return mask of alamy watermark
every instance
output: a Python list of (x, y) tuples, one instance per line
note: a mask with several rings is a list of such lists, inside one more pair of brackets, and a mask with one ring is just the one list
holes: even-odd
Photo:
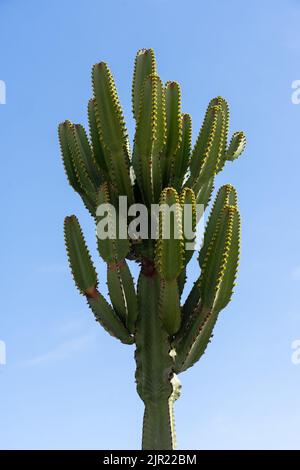
[(147, 239), (183, 239), (184, 241), (186, 250), (192, 250), (199, 249), (203, 240), (204, 226), (204, 204), (196, 204), (194, 207), (190, 204), (183, 204), (175, 203), (171, 205), (167, 204), (152, 204), (150, 208), (143, 204), (134, 204), (127, 207), (127, 196), (119, 196), (118, 211), (111, 203), (103, 203), (98, 206), (96, 211), (97, 221), (97, 235), (100, 240), (111, 239), (124, 239), (129, 238), (134, 241), (139, 241)]
[(294, 365), (299, 365), (300, 363), (300, 339), (296, 339), (291, 343), (291, 347), (293, 351), (291, 355), (291, 360)]
[(0, 340), (0, 366), (6, 364), (6, 343), (4, 341)]
[(292, 103), (296, 105), (300, 104), (300, 80), (294, 80), (291, 85), (291, 88), (294, 90), (291, 95), (291, 99)]
[(2, 80), (0, 80), (0, 104), (4, 105), (5, 103), (6, 105), (6, 85), (4, 81)]

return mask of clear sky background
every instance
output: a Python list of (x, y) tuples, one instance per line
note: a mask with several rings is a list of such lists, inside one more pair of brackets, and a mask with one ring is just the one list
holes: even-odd
[[(213, 340), (201, 362), (182, 375), (182, 397), (176, 405), (178, 448), (183, 449), (300, 448), (300, 366), (291, 362), (291, 342), (300, 338), (300, 213), (300, 105), (291, 104), (291, 82), (300, 78), (300, 5), (298, 0), (253, 0), (249, 2), (234, 0), (139, 0), (50, 0), (0, 0), (0, 79), (6, 82), (8, 103), (0, 105), (1, 217), (0, 246), (0, 337), (7, 345), (7, 365), (0, 367), (0, 448), (139, 449), (143, 409), (135, 390), (133, 348), (115, 341), (95, 322), (82, 297), (76, 291), (66, 263), (62, 228), (64, 215), (75, 213), (79, 217), (98, 268), (101, 289), (106, 293), (105, 268), (97, 256), (93, 223), (78, 197), (68, 185), (62, 167), (57, 137), (57, 123), (67, 118), (86, 124), (86, 106), (91, 93), (90, 73), (92, 64), (103, 60), (108, 62), (114, 74), (131, 136), (133, 132), (131, 109), (131, 84), (134, 56), (139, 47), (152, 47), (155, 51), (162, 80), (175, 79), (181, 83), (183, 110), (192, 114), (195, 139), (207, 105), (212, 96), (222, 95), (230, 102), (232, 130), (245, 130), (248, 141), (247, 150), (236, 164), (229, 164), (216, 183), (230, 182), (237, 187), (243, 222), (242, 256), (236, 294), (217, 324)], [(196, 278), (197, 266), (195, 262), (190, 269), (192, 279)]]

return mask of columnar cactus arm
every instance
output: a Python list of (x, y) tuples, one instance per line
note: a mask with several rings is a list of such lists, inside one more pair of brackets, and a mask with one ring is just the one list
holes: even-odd
[(214, 176), (213, 176), (207, 180), (201, 187), (196, 197), (196, 203), (198, 204), (202, 204), (205, 210), (211, 199), (212, 193), (214, 189)]
[(96, 271), (87, 248), (82, 232), (82, 231), (77, 218), (73, 215), (65, 218), (64, 228), (65, 242), (70, 266), (76, 286), (82, 295), (93, 296), (98, 284)]
[(230, 251), (229, 251), (223, 276), (219, 278), (217, 285), (216, 293), (213, 306), (206, 317), (203, 315), (206, 310), (205, 306), (201, 307), (201, 302), (199, 306), (198, 313), (201, 320), (200, 330), (196, 340), (191, 349), (181, 370), (185, 370), (199, 360), (204, 353), (212, 335), (213, 329), (217, 320), (219, 312), (227, 305), (231, 298), (238, 263), (239, 249), (239, 215), (236, 209), (233, 210), (232, 225), (232, 238), (230, 244)]
[(185, 334), (185, 330), (189, 322), (193, 317), (193, 316), (195, 309), (199, 303), (200, 299), (201, 291), (199, 283), (200, 279), (199, 277), (194, 283), (192, 288), (189, 293), (182, 307), (182, 317), (181, 328), (177, 335), (177, 339), (178, 341), (180, 337)]
[(232, 161), (238, 158), (244, 150), (246, 145), (246, 139), (245, 135), (242, 131), (238, 131), (233, 134), (229, 145), (225, 155), (225, 159), (229, 161)]
[(244, 132), (240, 131), (235, 132), (232, 137), (228, 146), (227, 145), (228, 134), (229, 126), (229, 107), (227, 102), (222, 97), (218, 97), (210, 102), (222, 107), (223, 114), (225, 121), (225, 133), (224, 137), (223, 148), (218, 164), (217, 169), (218, 174), (224, 167), (226, 161), (232, 161), (238, 158), (241, 154), (245, 148), (246, 142), (246, 138)]
[(220, 215), (223, 209), (227, 206), (233, 206), (237, 207), (237, 194), (235, 188), (230, 184), (226, 184), (221, 187), (218, 192), (216, 196), (208, 219), (205, 230), (205, 234), (202, 247), (199, 253), (199, 262), (201, 267), (203, 263), (207, 252), (207, 250), (210, 242), (218, 224)]
[(129, 269), (128, 265), (124, 259), (122, 262), (115, 264), (107, 264), (107, 283), (111, 300), (112, 303), (116, 312), (126, 325), (130, 333), (134, 333), (137, 314), (137, 300), (133, 278)]
[(86, 296), (88, 303), (92, 310), (96, 319), (110, 334), (126, 344), (131, 344), (135, 341), (127, 329), (101, 294), (97, 291), (97, 275), (85, 242), (78, 220), (75, 216), (66, 217), (64, 227), (65, 241), (69, 262), (75, 283), (80, 292)]
[(130, 333), (135, 333), (135, 327), (138, 313), (137, 296), (134, 284), (134, 281), (126, 260), (119, 264), (119, 272), (120, 280), (123, 290), (126, 306), (126, 326)]
[(195, 182), (198, 176), (201, 169), (202, 169), (213, 139), (215, 134), (216, 127), (216, 123), (218, 115), (217, 111), (220, 111), (220, 106), (213, 105), (213, 101), (212, 99), (207, 108), (204, 118), (203, 123), (192, 151), (191, 159), (190, 164), (190, 171), (191, 175), (189, 179), (190, 186)]
[(114, 264), (107, 264), (107, 284), (110, 298), (114, 309), (124, 324), (126, 324), (127, 316), (126, 300), (125, 299), (123, 287), (119, 271), (120, 271), (119, 266), (120, 265), (112, 263)]
[(158, 76), (154, 75), (149, 75), (145, 80), (141, 92), (139, 113), (136, 125), (134, 144), (133, 165), (139, 186), (145, 203), (149, 205), (154, 202), (158, 202), (159, 197), (162, 187), (162, 177), (160, 161), (160, 153), (165, 145), (166, 129), (165, 106), (165, 101), (162, 83)]
[(220, 311), (226, 307), (230, 301), (232, 296), (239, 264), (240, 250), (240, 236), (241, 238), (240, 215), (238, 209), (235, 207), (231, 206), (231, 212), (230, 216), (232, 217), (231, 224), (231, 232), (228, 239), (230, 239), (230, 247), (228, 251), (228, 255), (225, 261), (224, 271), (223, 271), (222, 276), (218, 281), (216, 299), (215, 298), (214, 308), (216, 311)]
[(74, 164), (71, 151), (68, 140), (68, 131), (69, 121), (64, 122), (59, 124), (58, 129), (58, 133), (61, 152), (64, 167), (69, 183), (74, 190), (80, 194), (82, 192), (82, 188), (79, 180), (77, 174)]
[(174, 172), (174, 164), (176, 152), (179, 150), (182, 138), (182, 129), (181, 106), (181, 93), (179, 83), (168, 81), (165, 86), (166, 108), (166, 124), (167, 122), (166, 131), (166, 143), (164, 151), (161, 156), (162, 162), (163, 186), (168, 186), (173, 178)]
[(181, 114), (182, 128), (182, 136), (180, 144), (178, 149), (175, 154), (174, 161), (173, 170), (173, 174), (171, 184), (177, 191), (180, 191), (189, 165), (191, 150), (192, 124), (191, 117), (188, 113)]
[[(96, 217), (97, 224), (98, 248), (100, 255), (107, 264), (107, 283), (111, 301), (115, 310), (119, 317), (126, 325), (131, 334), (133, 334), (137, 315), (137, 301), (133, 279), (125, 259), (129, 252), (130, 246), (128, 238), (119, 238), (119, 232), (118, 213), (112, 205), (110, 200), (108, 183), (104, 183), (100, 188), (98, 194), (98, 205), (100, 208), (102, 204), (106, 204), (106, 214), (104, 215), (97, 212)], [(110, 235), (106, 238), (101, 238), (101, 229), (100, 225), (103, 221), (107, 221), (108, 229), (112, 231)], [(111, 225), (115, 222), (115, 228)]]
[(129, 345), (134, 344), (134, 338), (129, 332), (113, 309), (101, 294), (100, 295), (99, 291), (97, 297), (87, 299), (89, 307), (90, 307), (95, 317), (96, 321), (100, 323), (107, 332), (112, 336), (120, 340), (123, 344), (127, 344)]
[(160, 295), (158, 312), (163, 322), (165, 328), (167, 332), (171, 335), (176, 333), (180, 327), (181, 321), (180, 298), (179, 286), (176, 279), (174, 280), (169, 280), (161, 279), (160, 288)]
[(65, 131), (67, 140), (71, 154), (71, 156), (76, 174), (81, 187), (81, 191), (88, 193), (95, 193), (96, 188), (92, 180), (91, 175), (87, 166), (87, 162), (85, 157), (78, 147), (78, 143), (76, 137), (75, 129), (75, 125), (69, 121), (65, 121), (65, 126), (61, 128)]
[(222, 170), (224, 166), (226, 159), (225, 155), (226, 153), (228, 135), (229, 127), (229, 107), (227, 102), (223, 97), (219, 96), (211, 100), (210, 106), (218, 106), (221, 108), (223, 119), (223, 130), (224, 134), (223, 135), (223, 139), (221, 145), (219, 158), (216, 170), (216, 172), (218, 172)]
[(180, 331), (174, 343), (177, 353), (175, 364), (175, 371), (179, 373), (192, 366), (201, 356), (204, 352), (207, 346), (220, 311), (226, 306), (231, 297), (238, 264), (239, 254), (240, 223), (238, 209), (234, 206), (225, 206), (220, 213), (218, 222), (212, 235), (211, 240), (207, 248), (206, 255), (202, 263), (201, 272), (201, 276), (199, 281), (200, 295), (200, 300), (191, 317), (184, 327), (184, 331)]
[(155, 266), (162, 278), (169, 280), (176, 279), (182, 270), (184, 261), (184, 248), (182, 230), (182, 209), (177, 191), (173, 188), (167, 186), (162, 192), (160, 200), (159, 215), (159, 237), (156, 243), (155, 260)]
[(105, 157), (111, 179), (116, 186), (120, 195), (127, 195), (129, 204), (133, 204), (133, 193), (129, 170), (128, 139), (123, 114), (112, 75), (106, 63), (94, 64), (92, 78), (95, 101), (96, 120), (101, 141), (104, 149)]
[(195, 190), (197, 203), (202, 204), (206, 207), (210, 199), (213, 188), (215, 174), (222, 169), (227, 158), (226, 153), (227, 140), (229, 124), (229, 111), (227, 102), (221, 97), (216, 97), (209, 104), (200, 133), (192, 153), (191, 164), (191, 175), (187, 184)]
[(195, 242), (196, 220), (197, 215), (196, 212), (196, 203), (194, 191), (187, 187), (183, 189), (180, 195), (180, 202), (182, 209), (182, 233), (184, 244), (185, 253), (184, 256), (184, 267), (179, 276), (178, 279), (179, 294), (181, 296), (186, 280), (186, 267), (193, 255)]
[[(185, 251), (185, 266), (189, 262), (194, 252), (194, 248), (196, 225), (197, 219), (196, 208), (196, 200), (195, 195), (192, 189), (185, 187), (180, 195), (180, 202), (182, 209), (182, 229)], [(191, 233), (187, 232), (191, 231)]]
[[(223, 111), (221, 106), (214, 105), (209, 108), (207, 115), (207, 119), (210, 125), (209, 127), (209, 135), (203, 154), (202, 152), (201, 131), (193, 151), (191, 162), (191, 177), (190, 181), (187, 185), (191, 184), (196, 194), (200, 190), (202, 185), (215, 175), (218, 166), (219, 160), (222, 154), (225, 130), (225, 124)], [(200, 170), (198, 170), (199, 166), (199, 158), (200, 160)]]
[[(231, 184), (226, 184), (220, 188), (215, 198), (205, 230), (205, 234), (202, 246), (199, 253), (199, 260), (200, 266), (202, 266), (214, 233), (218, 224), (220, 215), (224, 208), (229, 205), (236, 206), (237, 208), (237, 196), (235, 188)], [(195, 309), (200, 301), (201, 290), (200, 285), (201, 275), (198, 280), (194, 284), (182, 308), (182, 326), (180, 334), (183, 334), (187, 325), (194, 314)]]
[(73, 130), (76, 147), (80, 159), (83, 163), (86, 169), (90, 179), (94, 185), (95, 189), (98, 187), (101, 182), (101, 173), (99, 168), (94, 159), (91, 147), (89, 142), (84, 128), (79, 124), (73, 124)]
[(105, 153), (100, 138), (99, 131), (97, 125), (96, 113), (95, 104), (95, 98), (89, 100), (88, 107), (88, 117), (90, 136), (93, 152), (93, 156), (97, 164), (102, 171), (103, 175), (101, 182), (102, 183), (108, 179), (108, 168), (105, 159)]
[(141, 92), (144, 84), (145, 79), (150, 75), (156, 75), (156, 64), (154, 52), (152, 49), (140, 49), (137, 53), (135, 60), (134, 69), (132, 88), (132, 108), (134, 117), (137, 121), (139, 117), (140, 107)]
[(100, 187), (97, 194), (97, 205), (98, 209), (96, 213), (97, 233), (97, 241), (99, 254), (106, 263), (118, 263), (124, 259), (128, 254), (130, 250), (130, 245), (128, 237), (120, 238), (119, 235), (119, 206), (115, 207), (112, 202), (109, 185), (106, 181)]
[[(177, 280), (184, 266), (184, 250), (182, 230), (182, 210), (177, 192), (172, 188), (166, 188), (162, 193), (160, 200), (159, 227), (159, 237), (156, 244), (155, 259), (155, 266), (161, 278), (161, 286), (159, 312), (165, 327), (169, 334), (173, 335), (180, 327), (181, 316), (179, 296), (179, 290)], [(170, 207), (173, 212), (170, 212)]]
[(95, 187), (88, 173), (85, 162), (82, 158), (82, 156), (79, 151), (76, 142), (74, 130), (74, 126), (70, 121), (66, 121), (60, 124), (58, 129), (62, 155), (64, 165), (70, 184), (81, 197), (85, 205), (88, 209), (93, 217), (95, 213), (96, 200)]

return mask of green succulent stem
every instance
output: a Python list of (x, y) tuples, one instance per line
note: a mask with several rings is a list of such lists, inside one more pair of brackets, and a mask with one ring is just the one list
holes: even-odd
[[(137, 390), (145, 406), (142, 448), (148, 450), (153, 449), (166, 450), (173, 449), (175, 445), (175, 438), (173, 422), (172, 399), (173, 387), (172, 383), (173, 369), (173, 360), (170, 354), (171, 350), (168, 334), (162, 324), (159, 314), (160, 281), (158, 273), (154, 270), (149, 269), (149, 261), (144, 261), (138, 284), (138, 295), (139, 317), (137, 324), (135, 337), (137, 347), (135, 356), (137, 365), (136, 374)], [(147, 295), (151, 291), (151, 296)]]
[[(172, 417), (173, 409), (170, 410), (170, 400), (165, 400), (153, 402), (149, 401), (145, 402), (145, 407), (143, 425), (142, 448), (145, 450), (174, 450), (172, 426)], [(173, 408), (172, 403), (171, 406)]]

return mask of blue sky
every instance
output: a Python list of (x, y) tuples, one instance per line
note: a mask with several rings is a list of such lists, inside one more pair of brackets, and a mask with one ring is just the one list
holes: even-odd
[[(93, 224), (78, 197), (67, 184), (61, 162), (57, 138), (57, 124), (66, 118), (86, 124), (86, 104), (91, 94), (90, 73), (92, 64), (101, 60), (108, 61), (114, 74), (131, 136), (134, 132), (130, 98), (133, 62), (136, 51), (142, 47), (154, 47), (162, 80), (175, 79), (181, 83), (183, 110), (192, 114), (195, 139), (209, 99), (220, 94), (229, 101), (231, 110), (231, 131), (242, 129), (247, 133), (247, 150), (238, 162), (227, 167), (217, 183), (231, 182), (237, 187), (243, 222), (242, 256), (237, 288), (233, 301), (220, 317), (213, 340), (201, 362), (182, 375), (182, 396), (176, 407), (178, 447), (182, 449), (299, 448), (300, 401), (300, 366), (291, 362), (291, 342), (300, 338), (300, 236), (299, 197), (300, 148), (299, 139), (300, 105), (291, 104), (292, 81), (300, 78), (300, 4), (295, 0), (254, 0), (243, 4), (239, 1), (117, 0), (110, 1), (79, 0), (0, 0), (0, 79), (5, 81), (7, 89), (6, 104), (0, 105), (1, 213), (0, 247), (1, 259), (0, 340), (7, 342), (7, 365), (0, 365), (0, 448), (139, 449), (143, 408), (135, 391), (133, 349), (120, 344), (102, 330), (75, 289), (67, 267), (62, 232), (63, 217), (74, 212), (79, 217), (98, 268), (101, 288), (105, 292), (105, 267), (97, 258)], [(197, 266), (195, 262), (190, 269), (191, 278), (195, 278)]]

